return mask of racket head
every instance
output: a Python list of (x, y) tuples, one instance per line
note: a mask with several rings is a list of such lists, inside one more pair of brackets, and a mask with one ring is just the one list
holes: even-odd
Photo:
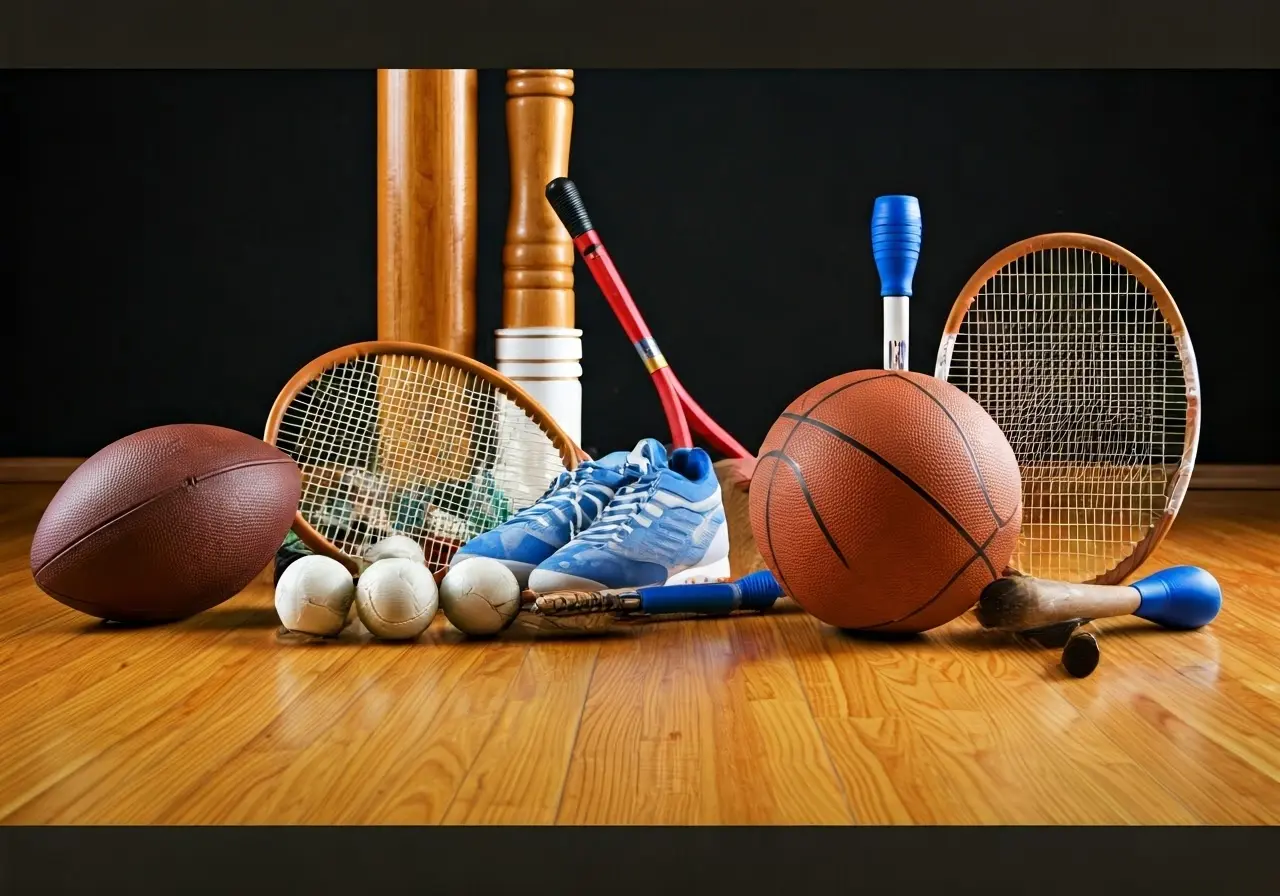
[(390, 534), (406, 534), (422, 545), (428, 567), (439, 579), (459, 546), (537, 500), (560, 472), (574, 469), (585, 456), (537, 400), (503, 375), (473, 359), (431, 346), (392, 341), (367, 341), (336, 348), (310, 361), (289, 380), (274, 401), (263, 438), (292, 457), (302, 471), (303, 489), (292, 529), (308, 547), (359, 572), (365, 549)]
[(965, 284), (947, 317), (934, 375), (959, 387), (990, 412), (1015, 449), (1023, 479), (1023, 524), (1010, 571), (1041, 578), (1079, 583), (1117, 584), (1135, 570), (1161, 542), (1179, 511), (1194, 465), (1200, 430), (1200, 388), (1194, 351), (1182, 316), (1168, 288), (1148, 265), (1128, 249), (1096, 236), (1075, 233), (1048, 233), (1012, 244), (989, 258)]

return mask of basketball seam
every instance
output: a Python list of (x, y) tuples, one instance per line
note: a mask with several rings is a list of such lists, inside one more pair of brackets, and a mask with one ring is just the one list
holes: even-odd
[(823, 521), (796, 461), (788, 456), (779, 449), (765, 454), (762, 458), (774, 457), (786, 463), (795, 475), (797, 484), (814, 519), (827, 542), (842, 564), (847, 569), (848, 563), (841, 550)]
[[(976, 551), (931, 598), (900, 617), (866, 627), (868, 631), (903, 622), (920, 613), (935, 603), (959, 578), (973, 563), (982, 553)], [(983, 544), (984, 551), (1005, 527), (1001, 526), (996, 529)], [(996, 577), (993, 572), (992, 578), (994, 582)]]
[[(886, 378), (896, 376), (896, 372), (885, 372), (844, 385), (832, 391), (816, 401), (812, 407), (805, 411), (800, 416), (806, 418), (825, 402), (837, 395), (843, 392), (863, 384), (877, 381)], [(783, 416), (788, 416), (785, 410)]]
[[(783, 588), (788, 593), (792, 593), (785, 576), (781, 569), (781, 564), (776, 552), (772, 549), (772, 519), (770, 514), (772, 490), (779, 464), (776, 461), (771, 472), (765, 496), (765, 522), (766, 546), (773, 561), (773, 566)], [(780, 451), (784, 450), (792, 437), (799, 428), (795, 425), (784, 440)]]
[[(770, 513), (773, 483), (775, 482), (778, 465), (776, 462), (770, 475), (765, 496), (765, 524), (766, 546), (773, 561), (773, 568), (785, 592), (792, 593), (781, 568), (781, 563), (772, 546), (772, 518)], [(830, 398), (840, 393), (863, 383), (876, 381), (893, 375), (890, 371), (867, 377), (840, 387), (825, 395), (804, 412), (805, 417)], [(785, 454), (785, 449), (800, 426), (795, 426), (787, 435), (778, 451), (780, 456), (790, 460)], [(815, 509), (814, 514), (821, 527), (826, 528)], [(844, 558), (837, 549), (837, 555), (844, 564)], [(787, 416), (785, 412), (782, 416)]]
[(900, 374), (895, 373), (897, 377), (925, 395), (938, 406), (954, 427), (960, 439), (971, 462), (972, 467), (978, 480), (978, 484), (994, 521), (997, 525), (997, 531), (1005, 525), (1012, 518), (1012, 514), (1002, 521), (995, 508), (985, 483), (985, 479), (966, 435), (950, 412), (940, 400), (921, 385), (913, 380)]
[(996, 573), (990, 560), (983, 549), (968, 531), (932, 496), (921, 486), (869, 447), (825, 422), (785, 412), (782, 417), (795, 420), (802, 424), (812, 425), (857, 449), (897, 477), (930, 505), (947, 522), (961, 535), (980, 556), (994, 578)]
[[(860, 385), (891, 377), (895, 377), (910, 382), (896, 371), (887, 371), (840, 386), (823, 396), (801, 414), (784, 411), (779, 419), (789, 419), (798, 422), (787, 435), (779, 449), (761, 456), (761, 461), (772, 455), (777, 461), (786, 460), (794, 472), (814, 518), (834, 552), (847, 569), (849, 564), (827, 530), (825, 524), (812, 501), (795, 461), (785, 454), (785, 450), (803, 422), (821, 423), (809, 420), (809, 415), (813, 413), (824, 403), (835, 396)], [(925, 498), (975, 549), (975, 554), (965, 565), (965, 569), (979, 554), (994, 577), (994, 568), (974, 539), (939, 505), (921, 487), (876, 455), (875, 458)], [(772, 546), (772, 516), (770, 512), (773, 488), (779, 463), (775, 462), (774, 466), (770, 473), (765, 495), (765, 547), (773, 561), (772, 566), (785, 592), (793, 593), (781, 568), (781, 562)], [(854, 445), (866, 452), (873, 455), (865, 446)], [(991, 537), (995, 537), (1002, 527), (998, 527)], [(835, 430), (830, 430), (835, 434), (842, 435)]]

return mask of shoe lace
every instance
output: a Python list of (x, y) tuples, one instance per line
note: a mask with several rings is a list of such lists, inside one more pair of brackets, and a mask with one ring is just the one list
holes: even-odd
[[(534, 520), (550, 515), (563, 522), (567, 520), (571, 539), (589, 522), (584, 507), (584, 501), (590, 501), (597, 505), (597, 510), (605, 506), (614, 493), (608, 486), (593, 477), (599, 465), (589, 461), (580, 465), (573, 471), (562, 471), (535, 503), (513, 515), (510, 519)], [(589, 486), (594, 488), (595, 493), (587, 490)]]
[(660, 483), (662, 470), (658, 468), (653, 468), (645, 461), (641, 465), (628, 464), (628, 470), (638, 474), (636, 479), (618, 490), (595, 523), (579, 536), (579, 540), (596, 542), (619, 541), (632, 531), (637, 516), (656, 492)]

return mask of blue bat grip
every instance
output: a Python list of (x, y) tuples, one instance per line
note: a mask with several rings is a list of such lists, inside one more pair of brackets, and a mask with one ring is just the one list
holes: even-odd
[(1205, 570), (1194, 566), (1178, 566), (1163, 570), (1131, 584), (1141, 595), (1141, 602), (1135, 615), (1168, 628), (1177, 629), (1196, 629), (1212, 621), (1219, 613), (1222, 603), (1222, 592), (1219, 584), (1213, 576)]
[(920, 252), (922, 223), (919, 203), (917, 197), (904, 195), (886, 195), (875, 199), (871, 221), (871, 235), (873, 254), (881, 281), (881, 295), (910, 297), (912, 293), (912, 282)]
[(727, 613), (737, 610), (762, 610), (770, 608), (782, 592), (772, 574), (767, 569), (747, 575), (735, 582), (688, 584), (639, 588), (643, 612), (654, 615), (667, 614), (708, 614)]

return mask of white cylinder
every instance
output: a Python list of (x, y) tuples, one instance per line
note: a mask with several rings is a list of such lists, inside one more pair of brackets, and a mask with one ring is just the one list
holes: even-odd
[(908, 347), (909, 343), (909, 298), (901, 296), (885, 296), (883, 300), (884, 312), (883, 320), (884, 340), (884, 369), (909, 369)]
[(577, 445), (581, 446), (582, 368), (582, 330), (573, 328), (533, 327), (500, 329), (496, 331), (496, 349), (497, 369), (520, 386), (541, 404)]

